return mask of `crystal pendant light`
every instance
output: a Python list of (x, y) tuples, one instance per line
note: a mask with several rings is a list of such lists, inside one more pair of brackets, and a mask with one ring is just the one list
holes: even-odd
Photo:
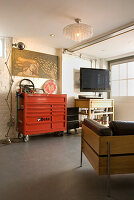
[(76, 19), (75, 20), (76, 23), (68, 25), (63, 29), (63, 33), (66, 38), (74, 41), (79, 42), (86, 39), (91, 38), (93, 34), (93, 28), (89, 25), (81, 23), (80, 24), (81, 20), (81, 19), (78, 18)]

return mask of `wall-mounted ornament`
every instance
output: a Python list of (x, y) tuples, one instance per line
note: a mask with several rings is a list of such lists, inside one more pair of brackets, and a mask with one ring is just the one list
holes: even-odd
[(55, 81), (53, 80), (47, 80), (44, 84), (43, 86), (44, 92), (48, 94), (52, 94), (56, 93), (57, 89), (57, 86)]
[(38, 78), (57, 79), (58, 65), (58, 56), (51, 55), (37, 52), (27, 50), (23, 50), (23, 51), (13, 48), (12, 58), (13, 74), (14, 76), (33, 77)]

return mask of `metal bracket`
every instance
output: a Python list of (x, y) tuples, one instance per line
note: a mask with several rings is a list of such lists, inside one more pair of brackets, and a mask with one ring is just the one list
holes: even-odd
[(82, 134), (81, 137), (81, 156), (80, 167), (82, 167), (83, 156), (82, 151)]
[(108, 157), (107, 162), (107, 193), (106, 200), (114, 200), (116, 199), (112, 197), (111, 194), (111, 176), (110, 178), (111, 173), (111, 169), (110, 166), (111, 168), (110, 161), (110, 150), (111, 152), (110, 142), (107, 142), (107, 159)]

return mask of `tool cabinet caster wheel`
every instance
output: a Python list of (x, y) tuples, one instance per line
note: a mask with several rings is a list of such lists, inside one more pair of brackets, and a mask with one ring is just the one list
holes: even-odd
[(24, 135), (24, 139), (23, 137), (24, 142), (28, 142), (29, 140), (29, 136), (27, 134), (25, 137)]
[(61, 131), (60, 134), (60, 136), (63, 136), (63, 131)]
[(58, 135), (56, 136), (63, 136), (63, 131), (59, 131), (55, 133)]
[(18, 133), (18, 138), (21, 139), (23, 138), (23, 134), (22, 133)]
[(61, 132), (58, 132), (58, 136), (63, 136), (63, 131), (59, 131)]

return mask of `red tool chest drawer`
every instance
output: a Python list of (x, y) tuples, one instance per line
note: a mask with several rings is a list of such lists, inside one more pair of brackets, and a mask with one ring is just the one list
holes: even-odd
[(62, 131), (66, 130), (67, 126), (67, 96), (64, 94), (59, 95), (53, 94), (36, 94), (22, 93), (19, 97), (18, 119), (18, 131), (24, 135), (32, 135), (36, 134), (53, 132)]

